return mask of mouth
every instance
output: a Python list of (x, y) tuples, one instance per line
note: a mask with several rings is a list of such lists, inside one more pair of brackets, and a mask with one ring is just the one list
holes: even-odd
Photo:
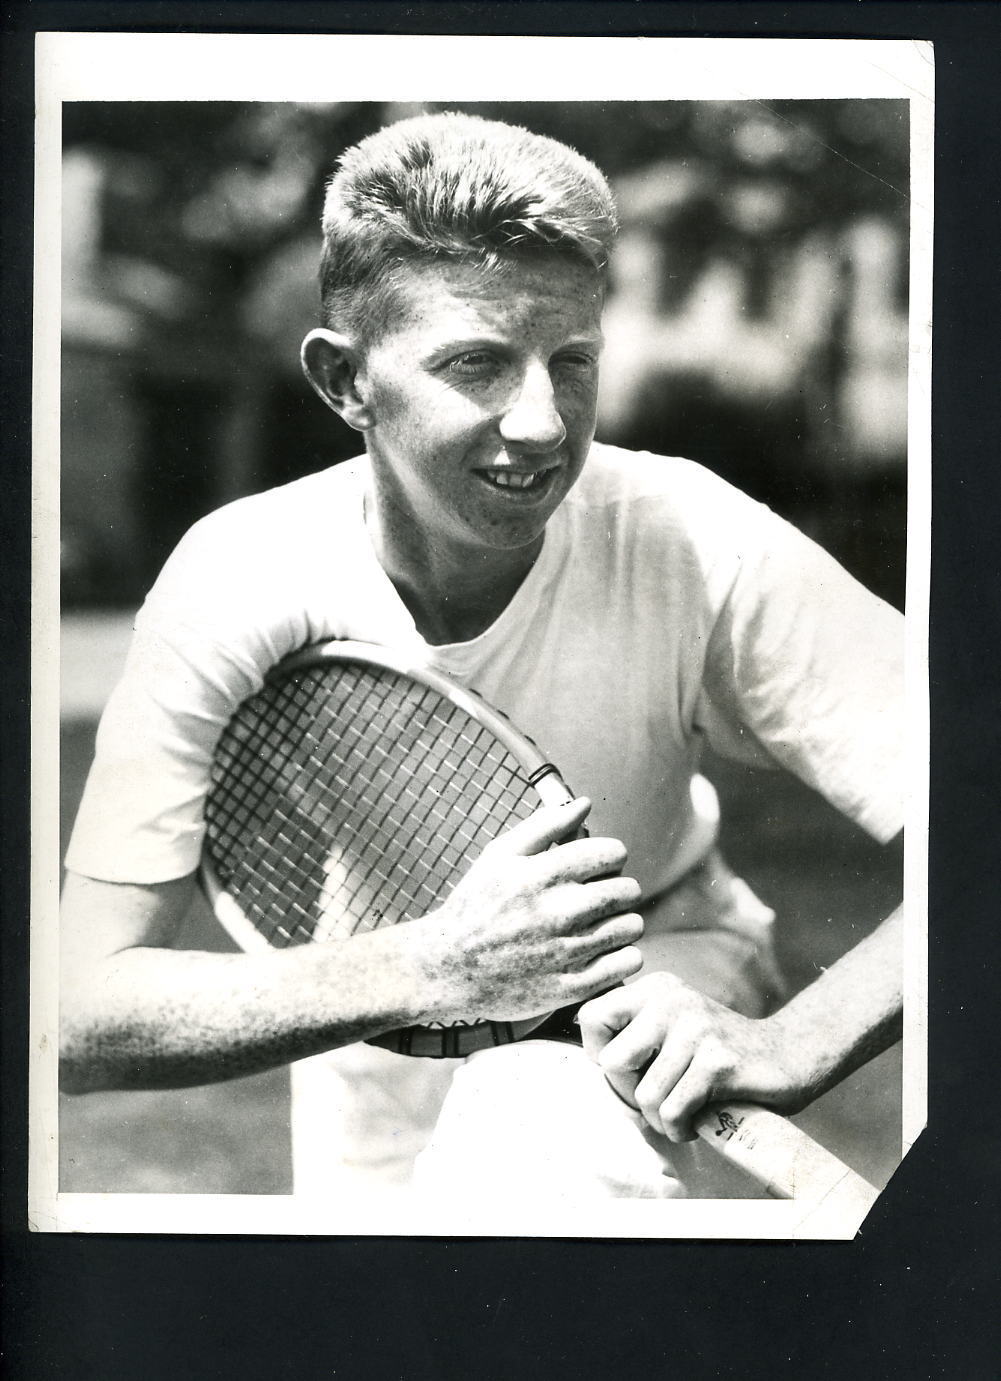
[(520, 472), (505, 468), (482, 469), (475, 472), (492, 488), (505, 491), (512, 494), (536, 495), (548, 487), (551, 477), (557, 473), (558, 465), (535, 470)]

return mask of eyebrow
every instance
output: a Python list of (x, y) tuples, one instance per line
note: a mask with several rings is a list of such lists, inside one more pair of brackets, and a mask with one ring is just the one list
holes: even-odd
[[(444, 339), (428, 348), (423, 354), (424, 361), (432, 361), (447, 355), (475, 349), (494, 348), (500, 350), (507, 350), (511, 348), (510, 342), (489, 332), (485, 332), (481, 334), (465, 335)], [(563, 350), (587, 347), (602, 349), (605, 344), (605, 338), (602, 332), (577, 336), (561, 343), (556, 350)]]

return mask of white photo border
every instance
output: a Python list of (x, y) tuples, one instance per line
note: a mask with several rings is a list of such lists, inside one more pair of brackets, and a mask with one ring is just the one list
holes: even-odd
[[(57, 1096), (59, 601), (60, 168), (62, 103), (74, 101), (329, 101), (334, 73), (338, 101), (676, 100), (874, 98), (907, 99), (910, 108), (911, 182), (907, 566), (907, 713), (911, 757), (905, 857), (906, 929), (902, 1144), (905, 1154), (927, 1123), (928, 628), (931, 513), (931, 343), (934, 65), (932, 44), (919, 40), (848, 39), (610, 38), (128, 33), (40, 33), (36, 39), (36, 232), (34, 262), (32, 752), (32, 899), (29, 1166), (29, 1225), (40, 1232), (509, 1236), (512, 1229), (485, 1205), (473, 1221), (393, 1206), (391, 1215), (375, 1220), (368, 1209), (355, 1220), (324, 1221), (318, 1209), (285, 1196), (73, 1194), (58, 1192)], [(852, 1238), (860, 1224), (831, 1220), (820, 1204), (736, 1201), (615, 1202), (581, 1211), (555, 1208), (518, 1236), (581, 1238)]]

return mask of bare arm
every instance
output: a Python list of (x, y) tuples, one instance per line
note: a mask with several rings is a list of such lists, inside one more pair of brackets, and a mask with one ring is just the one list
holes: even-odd
[(670, 974), (657, 973), (587, 1003), (579, 1013), (586, 1050), (601, 1064), (614, 1086), (637, 1103), (650, 1125), (676, 1141), (691, 1139), (691, 1119), (706, 1103), (728, 1099), (747, 1099), (790, 1113), (800, 1109), (900, 1038), (902, 1005), (902, 908), (898, 908), (869, 936), (770, 1018), (748, 1019), (701, 995)]
[(151, 886), (133, 886), (97, 881), (70, 873), (63, 897), (62, 1084), (71, 1093), (106, 1087), (184, 1086), (241, 1075), (340, 1045), (412, 1020), (414, 977), (407, 972), (406, 952), (391, 932), (375, 932), (339, 946), (306, 946), (260, 955), (175, 951), (168, 948), (193, 896), (193, 878)]
[(193, 878), (136, 887), (69, 874), (63, 897), (62, 1064), (64, 1087), (75, 1093), (103, 1088), (185, 1086), (247, 1074), (410, 1024), (476, 1018), (508, 1020), (532, 1016), (590, 995), (636, 972), (642, 960), (632, 944), (642, 932), (642, 920), (628, 909), (638, 901), (639, 886), (630, 878), (607, 876), (623, 865), (625, 849), (615, 840), (590, 839), (549, 847), (575, 831), (590, 807), (581, 803), (542, 810), (490, 846), (443, 905), (419, 921), (323, 945), (305, 945), (256, 956), (170, 950), (192, 897)]

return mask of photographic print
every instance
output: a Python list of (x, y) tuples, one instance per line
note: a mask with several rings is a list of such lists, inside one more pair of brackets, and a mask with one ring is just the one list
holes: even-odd
[(925, 1065), (932, 49), (913, 41), (42, 35), (38, 39), (35, 457), (36, 506), (31, 1220), (37, 1230), (550, 1237), (851, 1238), (925, 1123)]

